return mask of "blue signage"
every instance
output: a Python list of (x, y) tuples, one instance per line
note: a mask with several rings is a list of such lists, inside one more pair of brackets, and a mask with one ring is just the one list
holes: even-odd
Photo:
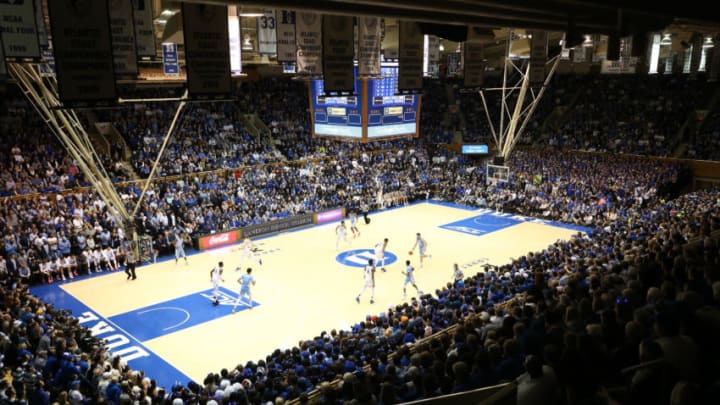
[(462, 154), (488, 154), (488, 146), (486, 145), (462, 145)]
[(173, 43), (162, 43), (163, 67), (163, 71), (165, 75), (179, 75), (180, 72), (178, 59), (177, 44)]

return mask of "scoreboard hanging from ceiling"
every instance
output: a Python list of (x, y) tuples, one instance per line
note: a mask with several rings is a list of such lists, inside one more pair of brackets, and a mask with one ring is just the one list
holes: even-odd
[(310, 99), (313, 136), (350, 139), (366, 141), (391, 137), (418, 136), (419, 124), (420, 94), (398, 95), (397, 84), (398, 64), (384, 64), (381, 69), (382, 78), (358, 78), (356, 72), (355, 90), (352, 95), (330, 95), (325, 93), (322, 80), (310, 81)]

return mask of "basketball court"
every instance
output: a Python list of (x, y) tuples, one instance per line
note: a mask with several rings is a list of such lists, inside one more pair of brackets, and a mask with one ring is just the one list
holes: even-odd
[[(409, 258), (416, 270), (415, 279), (421, 291), (429, 293), (451, 281), (453, 264), (458, 263), (467, 277), (481, 270), (485, 264), (501, 265), (528, 252), (541, 250), (559, 239), (565, 240), (584, 228), (492, 211), (436, 202), (424, 202), (371, 214), (372, 224), (359, 223), (361, 237), (353, 239), (348, 227), (349, 244), (342, 242), (336, 251), (335, 222), (254, 240), (263, 266), (254, 261), (243, 263), (243, 272), (235, 272), (241, 257), (237, 245), (198, 253), (189, 257), (189, 265), (175, 263), (173, 259), (139, 267), (137, 280), (129, 281), (121, 270), (32, 288), (32, 292), (45, 301), (69, 310), (97, 336), (105, 339), (112, 352), (121, 355), (133, 369), (141, 369), (167, 388), (176, 381), (186, 383), (190, 379), (201, 382), (208, 373), (262, 359), (276, 349), (290, 348), (325, 331), (347, 329), (370, 314), (378, 314), (403, 301), (404, 261)], [(368, 290), (359, 304), (354, 300), (363, 285), (362, 267), (373, 254), (374, 246), (385, 238), (389, 239), (386, 272), (376, 271), (375, 304), (370, 304)], [(233, 315), (232, 308), (239, 291), (237, 280), (247, 267), (252, 267), (257, 284), (253, 289), (253, 308), (242, 304)], [(220, 260), (225, 263), (221, 304), (213, 307), (210, 271)], [(428, 242), (427, 252), (433, 256), (421, 268), (417, 254), (408, 256), (418, 231)], [(414, 296), (414, 289), (410, 287), (407, 300)]]

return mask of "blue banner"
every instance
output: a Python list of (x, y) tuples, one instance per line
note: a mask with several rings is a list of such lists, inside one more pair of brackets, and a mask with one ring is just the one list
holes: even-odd
[(177, 48), (177, 44), (173, 43), (162, 43), (163, 67), (163, 71), (165, 75), (179, 75), (179, 68)]

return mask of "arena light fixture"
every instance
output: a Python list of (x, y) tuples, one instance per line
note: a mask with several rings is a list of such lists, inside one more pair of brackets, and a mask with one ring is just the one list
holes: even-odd
[(591, 36), (589, 35), (585, 35), (584, 37), (584, 41), (582, 42), (582, 46), (585, 47), (590, 47), (594, 46), (594, 43)]
[(708, 36), (707, 35), (704, 39), (704, 41), (702, 47), (705, 48), (712, 48), (714, 47), (714, 43), (712, 37)]
[(661, 46), (671, 46), (672, 44), (672, 34), (668, 33), (662, 33), (663, 36), (659, 44)]

